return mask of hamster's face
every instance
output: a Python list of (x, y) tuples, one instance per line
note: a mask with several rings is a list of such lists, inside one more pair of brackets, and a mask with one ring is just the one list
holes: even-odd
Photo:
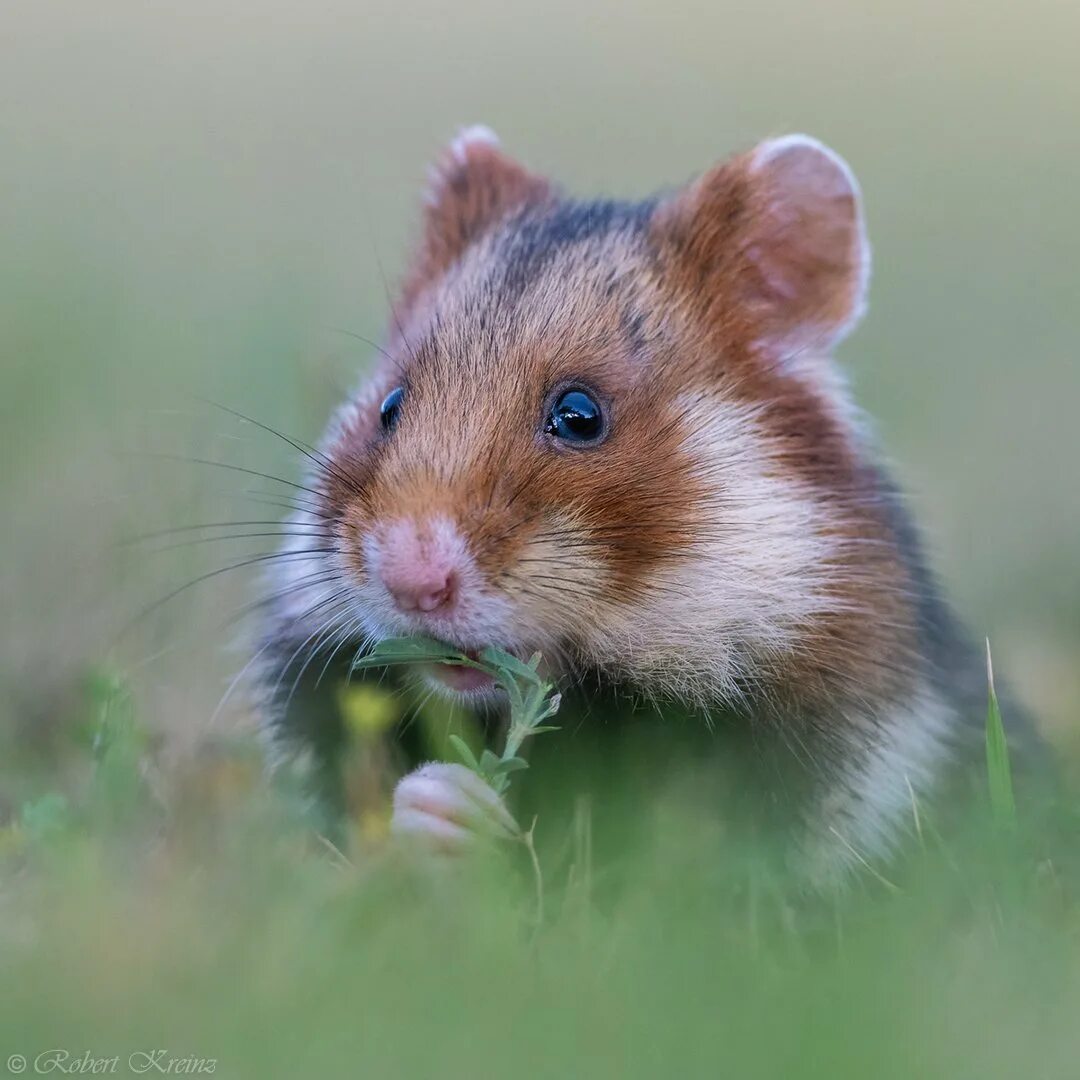
[[(750, 652), (783, 649), (788, 633), (823, 604), (819, 580), (831, 523), (810, 479), (783, 465), (778, 432), (765, 407), (776, 391), (752, 341), (769, 324), (767, 309), (729, 291), (718, 327), (711, 294), (732, 286), (704, 279), (723, 270), (692, 249), (703, 240), (694, 222), (701, 186), (663, 204), (572, 203), (556, 199), (546, 185), (503, 158), (484, 135), (453, 147), (428, 206), (425, 239), (376, 372), (339, 415), (322, 448), (326, 465), (317, 478), (358, 635), (371, 640), (410, 634), (432, 636), (471, 652), (492, 644), (526, 658), (539, 650), (554, 674), (596, 667), (660, 690), (714, 698), (718, 685), (698, 686), (703, 669), (730, 694), (747, 678)], [(490, 681), (469, 669), (441, 667), (431, 673), (438, 687), (474, 698), (495, 693)], [(815, 423), (826, 415), (810, 388)]]
[[(473, 650), (493, 644), (526, 657), (539, 649), (551, 664), (588, 663), (599, 626), (624, 626), (649, 594), (665, 594), (662, 568), (679, 562), (694, 544), (705, 487), (685, 438), (685, 404), (652, 324), (641, 281), (645, 254), (634, 220), (605, 220), (602, 232), (580, 242), (557, 243), (576, 209), (536, 222), (533, 255), (521, 250), (520, 227), (472, 248), (417, 309), (403, 319), (378, 374), (343, 414), (327, 452), (340, 479), (329, 478), (338, 542), (354, 581), (366, 631), (377, 638), (417, 632)], [(469, 690), (476, 681), (465, 669), (449, 668), (444, 677)]]

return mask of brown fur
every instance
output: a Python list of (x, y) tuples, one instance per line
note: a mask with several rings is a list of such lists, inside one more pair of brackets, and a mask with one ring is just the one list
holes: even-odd
[(447, 271), (470, 244), (476, 242), (492, 224), (527, 204), (541, 203), (551, 196), (551, 186), (545, 179), (533, 175), (503, 154), (496, 145), (486, 139), (458, 140), (446, 150), (434, 168), (434, 177), (424, 209), (422, 239), (402, 288), (401, 308), (407, 311), (424, 288)]

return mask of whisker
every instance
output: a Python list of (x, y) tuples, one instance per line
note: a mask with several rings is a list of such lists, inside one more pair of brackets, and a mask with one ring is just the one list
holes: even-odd
[[(117, 542), (119, 546), (129, 546), (184, 533), (203, 530), (247, 527), (272, 526), (303, 523), (290, 523), (280, 519), (275, 520), (254, 520), (200, 523), (168, 528), (140, 534)], [(318, 527), (312, 524), (311, 528)]]
[(148, 550), (148, 554), (158, 554), (184, 548), (188, 548), (204, 544), (259, 538), (300, 538), (333, 540), (332, 534), (322, 531), (310, 531), (279, 530), (275, 531), (263, 531), (194, 538), (155, 547)]
[[(283, 712), (287, 711), (298, 689), (303, 676), (319, 651), (325, 637), (339, 629), (334, 623), (338, 613), (343, 607), (347, 610), (349, 604), (339, 601), (333, 614), (327, 617), (322, 626), (304, 641), (293, 654), (287, 664), (283, 667), (270, 699), (276, 699), (282, 680), (303, 649), (314, 639), (307, 656), (293, 680), (289, 693), (281, 707)], [(352, 590), (343, 589), (336, 595), (341, 596)]]
[(351, 490), (357, 490), (355, 482), (339, 470), (332, 460), (313, 447), (292, 438), (264, 423), (220, 403), (207, 399), (200, 399), (206, 403), (227, 413), (245, 422), (250, 423), (282, 440), (297, 450), (329, 475), (336, 479)]
[(137, 625), (155, 611), (188, 589), (233, 570), (243, 569), (255, 565), (281, 559), (285, 560), (332, 553), (334, 549), (330, 547), (314, 548), (261, 554), (230, 565), (213, 570), (183, 584), (141, 611), (123, 627), (117, 636), (118, 640), (122, 639)]
[[(228, 700), (252, 666), (267, 650), (276, 644), (275, 639), (269, 638), (248, 660), (234, 678), (219, 701), (210, 719), (211, 726), (215, 723)], [(297, 617), (301, 619), (307, 618), (317, 610), (321, 603), (326, 601), (322, 601), (311, 605)]]
[(382, 346), (376, 342), (354, 331), (339, 327), (328, 327), (334, 332), (352, 337), (362, 342), (375, 349), (396, 368), (403, 377), (405, 373), (399, 359), (392, 354)]
[[(286, 588), (272, 592), (244, 605), (225, 619), (221, 626), (222, 630), (240, 621), (249, 614), (306, 589), (310, 589), (329, 582), (342, 580), (340, 573), (336, 570), (324, 570), (302, 577), (291, 583)], [(303, 618), (305, 613), (296, 617)]]
[(149, 458), (210, 466), (240, 473), (279, 483), (310, 494), (323, 503), (325, 499), (325, 494), (315, 489), (274, 475), (249, 468), (214, 460), (160, 452), (142, 451), (137, 456)]
[[(372, 235), (372, 248), (383, 289), (385, 300), (390, 312), (393, 323), (413, 363), (418, 364), (417, 353), (409, 341), (401, 322), (397, 304), (392, 299), (385, 271), (369, 221), (368, 223), (369, 231)], [(407, 378), (407, 374), (399, 363), (398, 370), (403, 378)]]
[[(343, 647), (347, 644), (354, 634), (361, 630), (363, 625), (362, 618), (358, 616), (341, 631), (339, 640), (334, 646), (314, 683), (316, 687), (320, 685), (335, 658)], [(364, 648), (370, 640), (370, 635), (365, 635), (360, 647)]]

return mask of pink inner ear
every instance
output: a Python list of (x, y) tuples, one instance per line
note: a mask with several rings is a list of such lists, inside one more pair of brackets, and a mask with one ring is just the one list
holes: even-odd
[(752, 244), (746, 251), (747, 258), (756, 265), (767, 292), (780, 301), (794, 301), (798, 295), (798, 290), (795, 283), (786, 279), (779, 264), (775, 260), (771, 260), (760, 245)]
[(860, 312), (869, 265), (857, 184), (846, 164), (828, 148), (805, 136), (792, 136), (762, 144), (750, 157), (750, 180), (761, 197), (743, 249), (745, 259), (755, 268), (757, 301), (764, 309), (766, 335), (786, 344), (828, 346), (850, 329)]

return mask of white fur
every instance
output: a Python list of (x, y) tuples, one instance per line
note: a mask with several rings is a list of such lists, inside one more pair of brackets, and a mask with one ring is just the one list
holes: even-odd
[(481, 124), (473, 124), (461, 129), (450, 145), (450, 152), (455, 161), (460, 164), (464, 164), (467, 159), (469, 149), (472, 145), (479, 144), (490, 146), (497, 146), (501, 143), (495, 132), (488, 126)]
[(325, 527), (314, 515), (304, 511), (297, 511), (286, 520), (288, 535), (280, 547), (280, 553), (293, 553), (294, 557), (275, 560), (265, 577), (266, 593), (284, 593), (273, 607), (279, 618), (294, 624), (296, 630), (318, 620), (324, 609), (308, 615), (312, 608), (327, 600), (339, 588), (350, 583), (349, 579), (309, 582), (311, 578), (323, 575), (334, 568), (334, 556), (333, 552), (300, 554), (328, 543), (319, 533)]
[(955, 722), (955, 710), (930, 688), (923, 685), (909, 700), (886, 709), (883, 715), (873, 718), (858, 715), (838, 718), (849, 732), (850, 751), (848, 767), (837, 777), (829, 794), (813, 809), (805, 841), (797, 857), (800, 876), (821, 889), (841, 883), (845, 870), (873, 863), (891, 854), (900, 838), (917, 824), (918, 798), (930, 791), (949, 756), (947, 735)]
[(438, 205), (449, 175), (455, 170), (467, 166), (470, 148), (479, 145), (495, 147), (500, 146), (500, 141), (493, 130), (483, 124), (474, 124), (461, 129), (449, 145), (442, 162), (431, 167), (428, 173), (428, 183), (424, 201), (429, 207)]

